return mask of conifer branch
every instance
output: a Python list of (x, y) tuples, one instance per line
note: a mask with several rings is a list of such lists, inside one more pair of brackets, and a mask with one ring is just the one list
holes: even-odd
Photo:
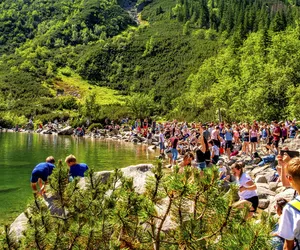
[(87, 247), (84, 249), (88, 250), (92, 248), (90, 247), (93, 236), (94, 230), (92, 229), (89, 234), (88, 239), (86, 246)]
[(79, 227), (75, 235), (75, 236), (71, 242), (70, 246), (69, 246), (68, 250), (71, 250), (73, 247), (77, 239), (80, 235), (81, 230), (84, 224), (85, 223), (80, 223)]
[(173, 194), (169, 196), (169, 201), (167, 209), (160, 223), (158, 228), (157, 229), (155, 240), (155, 245), (154, 249), (157, 250), (159, 250), (160, 244), (160, 235), (162, 228), (163, 225), (166, 219), (166, 218), (170, 211), (172, 203), (173, 203)]
[(258, 237), (258, 231), (255, 231), (255, 234), (253, 239), (249, 245), (249, 249), (254, 249), (254, 247), (257, 241)]
[(231, 204), (228, 208), (226, 216), (223, 223), (222, 224), (220, 228), (211, 234), (200, 238), (195, 241), (201, 241), (206, 240), (218, 234), (218, 233), (222, 233), (223, 229), (226, 227), (228, 219), (229, 219), (231, 212), (232, 208)]

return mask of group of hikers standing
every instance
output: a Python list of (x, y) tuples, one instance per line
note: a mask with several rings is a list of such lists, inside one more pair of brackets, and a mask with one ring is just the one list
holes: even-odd
[[(277, 154), (280, 141), (282, 145), (287, 138), (295, 138), (298, 133), (298, 129), (294, 122), (287, 121), (279, 123), (276, 120), (269, 124), (255, 121), (251, 124), (247, 123), (235, 123), (229, 124), (223, 123), (217, 124), (213, 123), (205, 124), (197, 124), (193, 123), (189, 127), (187, 123), (178, 123), (175, 121), (171, 123), (159, 123), (154, 133), (159, 133), (159, 145), (161, 154), (172, 152), (172, 159), (171, 164), (176, 164), (178, 154), (184, 155), (184, 153), (194, 151), (198, 165), (203, 167), (211, 164), (217, 164), (220, 155), (224, 154), (229, 158), (238, 154), (248, 155), (252, 158), (260, 144), (265, 146), (260, 148), (263, 153), (268, 154), (272, 153)], [(148, 128), (148, 134), (151, 133)], [(197, 150), (200, 146), (201, 150)]]

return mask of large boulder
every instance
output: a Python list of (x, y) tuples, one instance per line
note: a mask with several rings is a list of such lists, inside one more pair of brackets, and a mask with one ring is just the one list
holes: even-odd
[[(145, 190), (145, 185), (146, 181), (149, 176), (153, 176), (153, 174), (151, 170), (154, 166), (151, 164), (141, 164), (132, 166), (120, 169), (122, 170), (124, 176), (128, 178), (132, 178), (135, 189), (136, 192), (142, 194)], [(102, 182), (106, 183), (113, 171), (99, 171), (101, 172), (97, 172), (94, 174), (96, 178), (100, 177)], [(86, 178), (81, 178), (79, 182), (79, 187), (81, 188), (85, 188), (86, 182)]]
[(275, 208), (276, 202), (279, 198), (283, 198), (289, 201), (293, 199), (295, 190), (291, 188), (287, 188), (286, 190), (280, 193), (276, 194), (276, 196), (274, 197), (270, 196), (269, 198), (270, 200), (270, 204), (267, 210), (266, 211), (273, 214), (277, 213)]
[(268, 208), (269, 204), (270, 204), (270, 200), (268, 199), (261, 199), (260, 198), (258, 207), (262, 209), (264, 209)]
[(255, 179), (255, 183), (268, 183), (267, 178), (263, 175), (257, 175)]
[(74, 131), (74, 129), (70, 126), (68, 126), (62, 129), (63, 130), (58, 131), (58, 135), (72, 135)]
[(275, 192), (278, 187), (278, 184), (280, 183), (276, 182), (270, 182), (269, 185), (269, 189), (274, 192)]
[(23, 235), (23, 233), (26, 229), (27, 224), (28, 220), (24, 212), (17, 217), (11, 225), (9, 234), (13, 234), (17, 242), (18, 242)]
[(266, 166), (258, 167), (260, 166), (255, 167), (251, 172), (251, 175), (255, 177), (256, 175), (262, 172), (268, 168), (270, 167), (267, 165)]
[(276, 194), (276, 193), (272, 191), (267, 188), (261, 186), (257, 186), (257, 190), (258, 196), (260, 199), (265, 199), (269, 197), (267, 196), (275, 196)]
[(269, 184), (267, 183), (256, 183), (256, 184), (257, 187), (261, 187), (267, 189), (269, 189)]

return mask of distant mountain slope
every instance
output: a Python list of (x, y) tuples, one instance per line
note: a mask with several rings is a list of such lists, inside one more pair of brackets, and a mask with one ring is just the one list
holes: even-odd
[[(218, 108), (222, 110), (224, 118), (231, 120), (236, 119), (251, 119), (256, 117), (268, 119), (293, 117), (298, 112), (299, 80), (299, 19), (300, 0), (281, 1), (217, 0), (144, 0), (139, 1), (77, 0), (72, 1), (32, 0), (23, 0), (13, 1), (5, 0), (0, 3), (1, 12), (0, 17), (0, 99), (4, 104), (0, 105), (0, 112), (3, 116), (7, 114), (21, 114), (25, 117), (36, 116), (45, 121), (66, 113), (79, 119), (84, 119), (84, 101), (75, 98), (72, 105), (60, 105), (62, 97), (56, 97), (55, 93), (61, 81), (60, 69), (69, 68), (91, 84), (111, 88), (126, 96), (146, 96), (149, 103), (149, 114), (191, 120), (196, 118), (213, 119)], [(123, 109), (119, 115), (135, 115), (130, 108), (130, 102), (119, 102), (109, 111), (108, 104), (98, 103), (106, 110), (101, 116), (117, 116), (118, 105), (122, 105)], [(127, 12), (134, 11), (134, 18)], [(270, 67), (275, 69), (267, 75)], [(136, 17), (135, 8), (140, 11)], [(258, 107), (262, 113), (257, 112)]]
[(128, 24), (134, 24), (127, 12), (118, 5), (115, 1), (103, 0), (75, 0), (71, 1), (63, 0), (58, 1), (50, 0), (20, 0), (16, 1), (6, 0), (0, 3), (1, 14), (0, 15), (0, 43), (2, 48), (0, 52), (10, 51), (14, 48), (18, 47), (28, 39), (35, 39), (40, 46), (46, 46), (50, 48), (54, 48), (63, 47), (68, 45), (85, 44), (91, 41), (95, 41), (102, 37), (109, 37), (117, 34), (126, 28)]

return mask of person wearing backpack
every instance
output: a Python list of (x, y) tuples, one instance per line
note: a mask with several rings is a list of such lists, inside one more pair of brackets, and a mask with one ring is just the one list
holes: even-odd
[[(292, 250), (299, 249), (300, 233), (300, 196), (298, 195), (284, 207), (281, 218), (281, 222), (278, 229), (277, 234), (285, 240), (284, 245), (284, 250)], [(300, 192), (300, 158), (296, 157), (291, 159), (288, 163), (286, 167), (286, 178), (290, 184), (299, 194)]]

